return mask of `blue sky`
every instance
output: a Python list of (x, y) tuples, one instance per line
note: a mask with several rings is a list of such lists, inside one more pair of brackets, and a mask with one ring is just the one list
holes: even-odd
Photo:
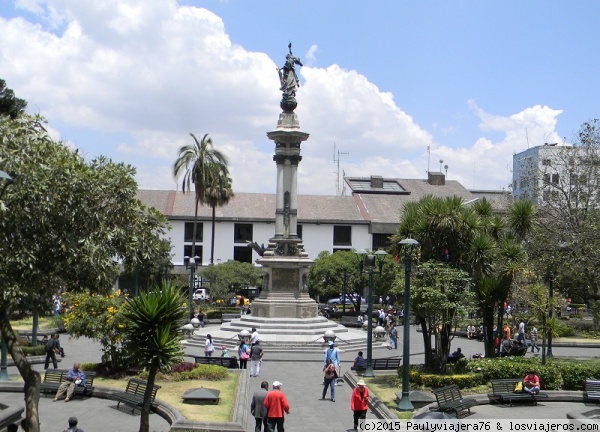
[(597, 2), (541, 1), (386, 1), (372, 2), (340, 1), (161, 1), (105, 0), (97, 3), (74, 0), (0, 0), (0, 75), (17, 94), (29, 102), (29, 111), (44, 114), (55, 137), (82, 150), (89, 159), (102, 154), (137, 167), (140, 188), (175, 189), (171, 166), (180, 146), (191, 141), (188, 133), (209, 134), (230, 159), (235, 192), (274, 192), (276, 167), (272, 161), (273, 147), (265, 133), (275, 128), (280, 108), (276, 67), (282, 67), (289, 42), (303, 62), (297, 112), (303, 130), (312, 135), (303, 145), (298, 186), (300, 193), (336, 194), (336, 165), (333, 160), (333, 143), (342, 153), (339, 166), (347, 176), (382, 175), (386, 177), (425, 178), (428, 165), (427, 145), (431, 150), (429, 168), (434, 171), (448, 164), (448, 177), (475, 189), (502, 189), (511, 183), (512, 154), (545, 142), (571, 142), (581, 123), (598, 116), (599, 60), (596, 54), (600, 31), (596, 23), (600, 6)]

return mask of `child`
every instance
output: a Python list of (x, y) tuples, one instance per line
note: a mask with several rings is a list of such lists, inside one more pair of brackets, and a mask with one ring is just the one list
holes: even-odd
[(222, 346), (221, 349), (222, 350), (221, 357), (230, 357), (229, 351), (226, 346)]

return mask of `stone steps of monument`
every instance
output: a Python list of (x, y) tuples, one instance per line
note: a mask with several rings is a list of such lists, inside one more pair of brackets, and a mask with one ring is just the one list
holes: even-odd
[(289, 324), (268, 324), (258, 325), (258, 324), (248, 327), (247, 323), (242, 323), (235, 321), (222, 324), (220, 329), (224, 331), (234, 331), (238, 333), (243, 330), (251, 331), (253, 327), (257, 328), (260, 334), (290, 334), (290, 330), (295, 334), (321, 334), (328, 330), (332, 330), (336, 332), (344, 333), (348, 331), (348, 329), (333, 322), (326, 324), (321, 323), (309, 324), (299, 326), (291, 323)]
[[(261, 341), (261, 345), (265, 352), (292, 352), (299, 351), (307, 353), (322, 353), (327, 346), (324, 342), (322, 337), (310, 342), (276, 341)], [(351, 351), (366, 350), (366, 340), (350, 341), (345, 341), (341, 339), (336, 339), (336, 345), (341, 352)], [(231, 351), (235, 349), (239, 343), (237, 336), (234, 338), (229, 338), (213, 337), (213, 343), (219, 353), (219, 348), (224, 345)], [(196, 348), (200, 350), (204, 350), (205, 338), (198, 336), (194, 336), (188, 339), (186, 345), (192, 348)], [(386, 346), (386, 342), (379, 342), (373, 341), (374, 348)]]

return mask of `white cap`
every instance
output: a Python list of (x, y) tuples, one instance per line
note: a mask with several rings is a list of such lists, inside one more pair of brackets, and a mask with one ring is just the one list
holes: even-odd
[(274, 387), (281, 387), (282, 385), (282, 383), (278, 381), (274, 381), (272, 385)]

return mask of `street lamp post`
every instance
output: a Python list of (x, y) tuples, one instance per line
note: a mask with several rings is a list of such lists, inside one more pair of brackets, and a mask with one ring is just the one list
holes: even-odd
[(359, 266), (361, 274), (365, 267), (368, 273), (368, 297), (367, 301), (368, 305), (367, 310), (367, 351), (366, 368), (363, 375), (365, 377), (375, 377), (372, 366), (372, 342), (373, 334), (372, 321), (373, 299), (373, 276), (375, 264), (379, 266), (379, 272), (381, 273), (383, 262), (383, 257), (388, 254), (385, 251), (379, 250), (373, 254), (369, 254), (364, 250), (359, 250), (355, 252), (361, 259)]
[[(548, 314), (550, 319), (552, 319), (554, 310), (553, 301), (553, 295), (554, 293), (553, 284), (555, 276), (551, 271), (548, 276), (549, 292), (549, 302), (550, 306)], [(546, 358), (553, 358), (552, 345), (552, 331), (549, 329), (547, 337), (548, 342), (547, 349)]]
[[(7, 368), (7, 355), (8, 357), (7, 346), (5, 340), (0, 336), (1, 341), (0, 356), (0, 381), (9, 381), (10, 379), (8, 375)], [(15, 181), (4, 171), (0, 171), (0, 180), (3, 184), (0, 190), (0, 200), (2, 197), (7, 187)]]
[(412, 269), (412, 249), (418, 246), (419, 243), (416, 240), (408, 238), (399, 242), (399, 244), (405, 251), (404, 261), (405, 269), (404, 311), (403, 347), (403, 368), (402, 391), (402, 396), (397, 406), (397, 410), (402, 411), (407, 411), (415, 409), (410, 400), (409, 370), (410, 366), (410, 289), (410, 276)]
[(190, 280), (188, 296), (190, 320), (194, 317), (193, 293), (195, 285), (195, 279), (194, 277), (197, 266), (197, 262), (200, 258), (197, 256), (193, 257), (185, 256), (184, 261), (186, 268), (190, 270)]

